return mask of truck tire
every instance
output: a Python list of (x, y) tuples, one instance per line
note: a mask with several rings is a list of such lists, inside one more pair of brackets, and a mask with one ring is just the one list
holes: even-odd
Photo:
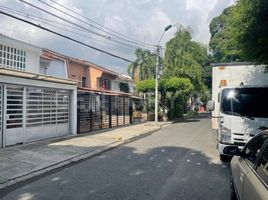
[(226, 155), (220, 154), (220, 160), (223, 162), (230, 162), (232, 157)]

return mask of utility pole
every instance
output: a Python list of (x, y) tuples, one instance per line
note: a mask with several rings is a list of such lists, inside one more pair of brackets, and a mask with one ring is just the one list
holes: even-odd
[(158, 122), (158, 79), (159, 69), (159, 65), (160, 49), (160, 45), (157, 45), (156, 60), (155, 78), (155, 123), (157, 126)]
[(166, 26), (163, 32), (157, 45), (155, 46), (157, 47), (156, 54), (156, 62), (155, 79), (155, 125), (158, 125), (158, 84), (159, 68), (160, 52), (160, 42), (162, 39), (166, 31), (173, 27), (172, 25), (167, 25), (169, 26)]

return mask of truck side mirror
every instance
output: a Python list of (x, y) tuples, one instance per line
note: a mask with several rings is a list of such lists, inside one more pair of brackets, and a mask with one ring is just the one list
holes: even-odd
[(241, 152), (237, 146), (226, 146), (225, 148), (224, 146), (223, 153), (225, 154), (233, 156), (240, 156), (241, 154)]
[(211, 100), (209, 102), (208, 100), (206, 107), (208, 111), (214, 111), (215, 107), (215, 102)]

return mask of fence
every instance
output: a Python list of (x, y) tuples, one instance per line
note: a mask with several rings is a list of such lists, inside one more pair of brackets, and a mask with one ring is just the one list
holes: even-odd
[(78, 133), (81, 133), (93, 131), (101, 129), (116, 127), (121, 125), (125, 125), (130, 124), (134, 122), (138, 122), (143, 120), (141, 115), (139, 119), (139, 117), (134, 116), (135, 118), (133, 121), (133, 104), (134, 106), (134, 113), (136, 109), (136, 104), (142, 105), (142, 99), (133, 99), (132, 97), (125, 95), (117, 95), (108, 93), (96, 92), (79, 92), (77, 98), (78, 105), (77, 120), (78, 121), (77, 126)]

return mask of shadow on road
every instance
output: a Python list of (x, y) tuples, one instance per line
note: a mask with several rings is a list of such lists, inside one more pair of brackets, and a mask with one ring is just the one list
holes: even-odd
[(63, 168), (55, 170), (43, 175), (34, 178), (26, 182), (20, 183), (4, 190), (0, 192), (0, 196), (3, 200), (12, 199), (26, 199), (30, 200), (39, 199), (84, 199), (105, 200), (109, 199), (120, 200), (133, 199), (170, 200), (181, 199), (194, 200), (198, 199), (202, 200), (215, 199), (224, 200), (229, 198), (229, 167), (227, 164), (215, 163), (202, 152), (187, 148), (170, 146), (161, 146), (148, 150), (123, 146), (86, 160), (80, 161)]

